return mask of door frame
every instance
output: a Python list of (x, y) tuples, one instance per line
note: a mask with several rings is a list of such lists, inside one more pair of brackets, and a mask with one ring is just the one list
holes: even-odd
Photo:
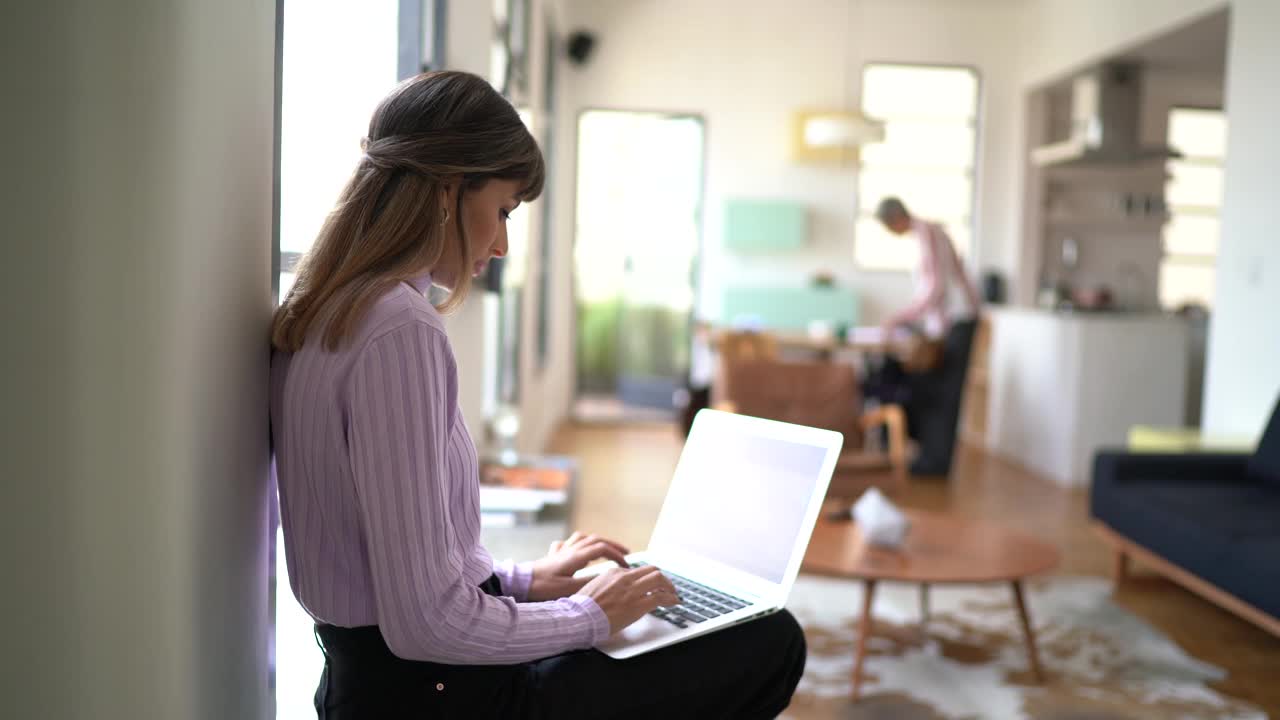
[(694, 337), (693, 328), (702, 299), (703, 284), (702, 277), (703, 260), (706, 248), (707, 181), (709, 154), (709, 128), (705, 113), (694, 111), (655, 109), (639, 109), (627, 107), (588, 105), (578, 109), (574, 117), (572, 163), (574, 169), (570, 213), (572, 220), (569, 260), (570, 269), (571, 308), (573, 319), (571, 336), (574, 364), (572, 401), (580, 397), (580, 377), (578, 365), (580, 313), (577, 301), (577, 278), (576, 251), (578, 244), (578, 201), (581, 182), (579, 161), (581, 122), (584, 115), (594, 112), (609, 112), (656, 115), (672, 118), (688, 118), (696, 120), (702, 128), (700, 167), (698, 182), (697, 241), (689, 279), (693, 298), (688, 318), (691, 346)]

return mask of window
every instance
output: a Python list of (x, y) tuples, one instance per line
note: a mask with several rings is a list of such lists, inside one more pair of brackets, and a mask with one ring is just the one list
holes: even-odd
[[(280, 191), (279, 245), (280, 255), (279, 298), (285, 297), (295, 278), (293, 270), (299, 258), (308, 251), (362, 154), (358, 141), (366, 134), (370, 117), (377, 104), (397, 82), (396, 40), (399, 20), (397, 2), (384, 0), (357, 8), (288, 1), (284, 6), (283, 61), (281, 84)], [(354, 54), (333, 53), (333, 46), (340, 43)]]
[(1210, 308), (1214, 290), (1216, 258), (1220, 234), (1219, 217), (1223, 191), (1223, 161), (1225, 153), (1227, 127), (1224, 111), (1211, 109), (1171, 108), (1169, 115), (1167, 139), (1170, 146), (1182, 154), (1182, 158), (1172, 159), (1167, 163), (1168, 178), (1164, 193), (1171, 216), (1163, 231), (1163, 256), (1159, 277), (1159, 293), (1161, 305), (1170, 310), (1192, 303)]
[(880, 64), (870, 64), (864, 69), (862, 87), (862, 114), (885, 123), (885, 141), (863, 146), (857, 192), (859, 210), (855, 227), (854, 261), (863, 269), (901, 271), (915, 268), (919, 250), (912, 238), (895, 236), (884, 229), (873, 214), (881, 198), (897, 195), (915, 215), (941, 223), (953, 239), (959, 254), (967, 256), (971, 247), (978, 96), (978, 75), (969, 68)]
[[(286, 295), (295, 278), (293, 269), (298, 259), (309, 249), (360, 157), (359, 139), (365, 135), (373, 108), (396, 83), (399, 64), (396, 37), (415, 37), (403, 30), (406, 17), (396, 0), (357, 3), (321, 3), (287, 0), (283, 4), (280, 92), (278, 260), (278, 296)], [(314, 641), (314, 621), (289, 592), (282, 531), (277, 527), (268, 602), (273, 609), (273, 682), (277, 720), (313, 718), (317, 715), (309, 699), (325, 660)], [(416, 30), (419, 15), (409, 15)]]

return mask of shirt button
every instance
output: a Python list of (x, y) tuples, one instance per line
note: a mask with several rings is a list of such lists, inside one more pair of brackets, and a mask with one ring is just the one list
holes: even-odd
[(443, 683), (437, 683), (435, 687), (437, 691), (443, 691), (445, 687)]

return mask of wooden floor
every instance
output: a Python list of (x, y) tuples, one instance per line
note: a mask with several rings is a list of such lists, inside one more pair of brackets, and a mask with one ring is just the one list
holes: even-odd
[[(1109, 576), (1112, 557), (1089, 527), (1085, 492), (1065, 490), (1021, 468), (974, 450), (963, 450), (949, 482), (913, 482), (908, 492), (897, 500), (907, 507), (945, 511), (1021, 529), (1059, 546), (1064, 560), (1058, 572), (1065, 574)], [(607, 534), (635, 549), (644, 548), (676, 464), (682, 443), (673, 424), (593, 425), (570, 424), (558, 431), (550, 451), (577, 457), (581, 465), (581, 480), (574, 513), (574, 526), (581, 529)], [(1133, 575), (1116, 597), (1117, 603), (1154, 624), (1195, 657), (1228, 670), (1229, 676), (1215, 687), (1226, 694), (1258, 704), (1274, 717), (1280, 717), (1280, 640), (1167, 581), (1134, 566)]]

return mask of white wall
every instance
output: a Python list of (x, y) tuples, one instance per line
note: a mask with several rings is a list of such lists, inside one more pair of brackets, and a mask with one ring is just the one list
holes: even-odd
[[(573, 196), (576, 186), (575, 137), (561, 134), (555, 138), (550, 148), (543, 147), (549, 167), (548, 186), (543, 198), (529, 206), (531, 234), (525, 266), (527, 274), (522, 322), (522, 355), (519, 362), (521, 376), (520, 403), (521, 431), (518, 445), (523, 452), (538, 452), (545, 449), (556, 429), (568, 415), (576, 378), (573, 289), (571, 279), (573, 228)], [(546, 38), (548, 23), (562, 39), (568, 29), (559, 5), (548, 0), (532, 0), (531, 7), (530, 61), (529, 65), (530, 97), (535, 135), (542, 144), (549, 119), (543, 110), (546, 93)], [(543, 226), (543, 213), (551, 212), (551, 231), (550, 285), (548, 299), (548, 353), (545, 365), (540, 366), (537, 357), (537, 285), (535, 281), (542, 262), (537, 249)], [(562, 40), (556, 60), (558, 70), (555, 117), (560, 120), (570, 113), (564, 102), (571, 73), (564, 55)]]
[(2, 522), (6, 587), (5, 716), (19, 718), (262, 718), (267, 716), (267, 328), (270, 310), (275, 15), (273, 3), (211, 3), (182, 0), (138, 6), (71, 0), (12, 9), (0, 27), (6, 93), (3, 237), (5, 340)]
[[(1008, 266), (1016, 240), (1017, 207), (1007, 201), (1016, 160), (1015, 63), (1010, 62), (1017, 34), (1007, 29), (1020, 16), (1022, 3), (1004, 0), (976, 0), (960, 3), (943, 0), (869, 0), (859, 3), (836, 0), (805, 0), (789, 3), (662, 0), (577, 0), (566, 3), (571, 26), (595, 31), (599, 40), (597, 52), (585, 67), (571, 69), (561, 137), (574, 138), (578, 112), (588, 108), (684, 111), (705, 118), (707, 147), (704, 247), (698, 308), (703, 317), (716, 317), (724, 282), (802, 285), (816, 270), (830, 270), (860, 293), (863, 319), (872, 322), (909, 299), (912, 289), (908, 274), (861, 272), (851, 261), (857, 177), (852, 169), (794, 165), (788, 158), (791, 112), (811, 107), (857, 107), (862, 65), (872, 61), (902, 61), (970, 65), (978, 68), (983, 86), (977, 224), (979, 264)], [(723, 200), (737, 195), (801, 199), (811, 210), (811, 243), (804, 251), (758, 257), (739, 257), (720, 250)]]
[(1224, 70), (1198, 70), (1170, 67), (1150, 67), (1143, 75), (1143, 96), (1139, 132), (1140, 141), (1147, 145), (1167, 144), (1168, 120), (1169, 112), (1176, 107), (1224, 108), (1225, 85)]
[[(571, 201), (574, 180), (573, 155), (564, 156), (568, 142), (560, 142), (552, 162), (554, 176), (543, 199), (521, 208), (531, 229), (525, 262), (524, 301), (522, 307), (520, 357), (514, 359), (520, 375), (519, 417), (522, 423), (517, 445), (523, 452), (541, 452), (567, 414), (572, 395), (574, 371), (573, 309), (568, 264), (571, 256), (572, 214), (561, 205)], [(498, 303), (488, 302), (478, 286), (464, 306), (446, 319), (459, 370), (459, 395), (463, 413), (477, 445), (483, 450), (486, 444), (485, 385), (495, 373), (496, 335), (486, 339), (486, 327), (492, 330), (497, 322)], [(489, 77), (494, 18), (489, 2), (450, 3), (448, 14), (447, 67)], [(542, 111), (545, 94), (545, 31), (548, 15), (555, 17), (559, 9), (549, 0), (532, 0), (530, 18), (529, 92), (526, 100), (533, 113), (534, 135), (541, 141), (546, 114)], [(550, 298), (549, 355), (545, 368), (538, 367), (536, 352), (537, 310), (535, 277), (541, 262), (537, 248), (542, 229), (542, 216), (549, 204), (555, 204), (553, 219), (553, 286)]]
[[(459, 403), (466, 423), (478, 447), (483, 447), (485, 434), (484, 389), (486, 378), (495, 372), (486, 349), (485, 332), (486, 323), (492, 322), (496, 309), (484, 302), (483, 288), (476, 284), (463, 306), (446, 317), (446, 325), (459, 373)], [(462, 70), (488, 78), (490, 70), (490, 45), (493, 29), (493, 19), (490, 2), (450, 2), (446, 19), (446, 68), (453, 70)]]
[(1270, 0), (1235, 0), (1232, 6), (1226, 97), (1229, 123), (1221, 243), (1218, 259), (1214, 317), (1210, 330), (1204, 427), (1212, 433), (1251, 435), (1260, 432), (1280, 392), (1280, 244), (1277, 235), (1280, 219), (1277, 203), (1276, 168), (1280, 166), (1280, 136), (1276, 132), (1276, 119), (1280, 114), (1280, 98), (1276, 91), (1276, 73), (1280, 66), (1280, 48), (1274, 40), (1280, 27), (1280, 4)]
[(1225, 0), (1050, 0), (1035, 0), (1027, 5), (1030, 11), (1029, 22), (1021, 36), (1020, 76), (1024, 82), (1038, 84), (1057, 79), (1104, 59), (1116, 51), (1130, 47), (1227, 5)]

